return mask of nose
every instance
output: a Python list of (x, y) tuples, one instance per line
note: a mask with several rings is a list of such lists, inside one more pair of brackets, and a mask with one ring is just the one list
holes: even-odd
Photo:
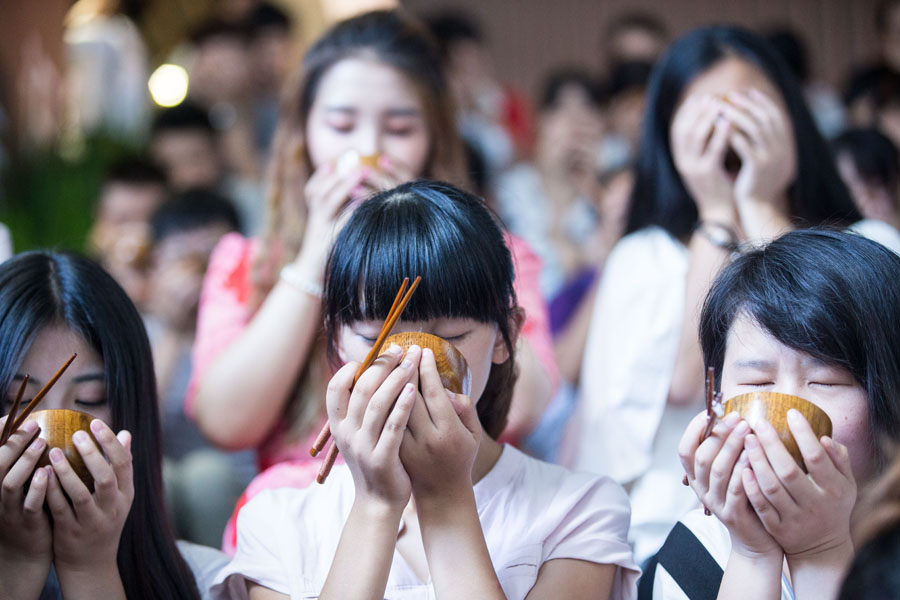
[(381, 152), (382, 144), (382, 135), (380, 129), (375, 124), (359, 127), (357, 135), (354, 144), (357, 151), (363, 156), (371, 156)]

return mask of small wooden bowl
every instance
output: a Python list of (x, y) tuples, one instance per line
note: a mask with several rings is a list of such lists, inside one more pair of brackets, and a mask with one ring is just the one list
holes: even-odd
[(86, 431), (99, 449), (99, 445), (90, 430), (90, 423), (95, 417), (83, 412), (65, 409), (36, 410), (26, 419), (37, 422), (40, 428), (39, 437), (47, 441), (47, 447), (38, 462), (39, 467), (49, 465), (49, 450), (55, 447), (61, 449), (72, 468), (91, 492), (94, 488), (93, 479), (82, 459), (72, 440), (72, 436), (77, 430)]
[(424, 332), (405, 332), (388, 336), (379, 350), (379, 354), (383, 353), (393, 344), (397, 344), (406, 350), (413, 345), (418, 345), (423, 349), (430, 348), (434, 354), (439, 374), (444, 387), (455, 393), (470, 395), (471, 391), (471, 374), (468, 368), (466, 360), (458, 349), (445, 339)]
[(733, 397), (724, 403), (724, 414), (737, 411), (754, 431), (761, 419), (765, 419), (774, 427), (788, 451), (802, 469), (806, 471), (800, 451), (787, 423), (787, 412), (792, 408), (798, 410), (809, 423), (817, 438), (832, 435), (832, 423), (827, 414), (815, 404), (797, 396), (773, 392), (752, 392)]

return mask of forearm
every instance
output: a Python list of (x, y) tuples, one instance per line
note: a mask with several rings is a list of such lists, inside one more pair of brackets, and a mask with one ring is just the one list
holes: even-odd
[(687, 275), (682, 324), (668, 398), (669, 404), (687, 406), (700, 402), (704, 382), (703, 361), (698, 334), (699, 317), (703, 301), (715, 277), (728, 260), (730, 252), (726, 249), (718, 247), (700, 233), (694, 232), (689, 243), (690, 263)]
[(207, 370), (200, 384), (195, 402), (196, 420), (201, 430), (213, 443), (228, 449), (242, 449), (259, 445), (281, 416), (296, 380), (309, 357), (321, 324), (320, 300), (279, 280), (244, 331), (230, 344)]
[(13, 561), (0, 560), (0, 600), (26, 600), (39, 598), (48, 576), (50, 569), (49, 561), (45, 564), (22, 563)]
[(807, 600), (818, 599), (827, 600), (836, 598), (847, 570), (853, 558), (854, 553), (853, 544), (849, 540), (840, 546), (823, 552), (801, 558), (788, 557), (788, 566), (790, 570), (792, 583), (796, 600)]
[(537, 424), (552, 396), (553, 390), (549, 375), (546, 368), (524, 338), (520, 338), (516, 355), (517, 366), (519, 375), (515, 385), (507, 425), (506, 432), (516, 437), (522, 437), (531, 432)]
[(454, 496), (424, 499), (417, 498), (417, 511), (428, 564), (434, 586), (436, 599), (464, 598), (482, 600), (505, 598), (488, 552), (476, 507), (472, 488), (467, 486)]
[(57, 574), (62, 595), (67, 600), (91, 600), (99, 598), (106, 600), (126, 600), (125, 590), (118, 570), (118, 566), (114, 563), (99, 567), (95, 565), (75, 566), (69, 566), (57, 564)]
[(732, 550), (727, 563), (717, 598), (720, 600), (753, 598), (759, 600), (777, 600), (781, 598), (781, 579), (783, 560), (783, 556), (780, 552), (771, 554), (750, 556)]
[(397, 535), (403, 507), (393, 508), (367, 502), (358, 498), (354, 503), (342, 533), (325, 585), (319, 598), (323, 600), (347, 598), (381, 600), (384, 595), (397, 541)]

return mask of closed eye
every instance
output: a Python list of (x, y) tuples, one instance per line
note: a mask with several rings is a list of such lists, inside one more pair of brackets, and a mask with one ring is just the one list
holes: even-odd
[(80, 406), (93, 407), (105, 405), (107, 402), (106, 398), (92, 399), (86, 399), (76, 398), (74, 401), (75, 404)]

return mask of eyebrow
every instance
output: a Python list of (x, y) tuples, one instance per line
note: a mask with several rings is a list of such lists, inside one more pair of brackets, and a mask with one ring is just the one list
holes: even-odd
[[(386, 113), (388, 117), (417, 117), (421, 115), (421, 111), (417, 108), (414, 107), (390, 108)], [(333, 106), (329, 106), (324, 109), (326, 113), (348, 114), (352, 115), (358, 111), (354, 108), (349, 106), (335, 105)]]

